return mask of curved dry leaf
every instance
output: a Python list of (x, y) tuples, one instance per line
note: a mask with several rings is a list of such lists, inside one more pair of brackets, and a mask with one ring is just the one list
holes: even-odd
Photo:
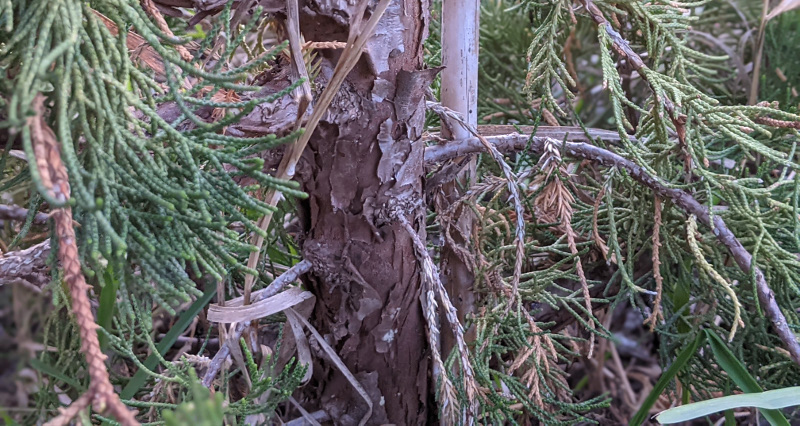
[(266, 317), (285, 310), (306, 300), (313, 297), (312, 293), (305, 291), (298, 287), (293, 287), (271, 297), (256, 302), (249, 305), (243, 306), (243, 297), (236, 298), (225, 302), (225, 306), (221, 306), (217, 304), (210, 304), (208, 314), (208, 320), (213, 322), (226, 323), (250, 321), (257, 319)]
[(293, 315), (286, 315), (295, 340), (295, 345), (297, 349), (299, 364), (303, 365), (307, 367), (306, 372), (302, 380), (303, 384), (307, 383), (310, 379), (313, 373), (313, 365), (308, 340), (303, 329), (303, 324)]
[(767, 22), (783, 13), (790, 11), (794, 9), (800, 8), (800, 0), (783, 0), (768, 13), (766, 17)]
[(352, 373), (347, 367), (335, 351), (325, 340), (315, 328), (304, 318), (293, 309), (286, 309), (286, 314), (287, 318), (291, 318), (303, 324), (312, 334), (315, 337), (321, 348), (329, 358), (330, 361), (336, 366), (367, 404), (368, 408), (367, 412), (360, 422), (358, 426), (364, 426), (372, 414), (373, 408), (373, 404), (367, 393)]

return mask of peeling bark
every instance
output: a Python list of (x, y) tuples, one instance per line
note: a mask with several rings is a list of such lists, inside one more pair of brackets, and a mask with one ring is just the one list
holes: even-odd
[[(349, 75), (311, 139), (296, 173), (309, 197), (301, 207), (305, 231), (302, 240), (303, 255), (315, 265), (307, 283), (318, 299), (311, 322), (333, 347), (373, 400), (374, 410), (368, 424), (423, 424), (428, 416), (429, 384), (424, 325), (420, 307), (420, 276), (412, 243), (404, 228), (390, 221), (390, 210), (399, 209), (411, 223), (422, 219), (423, 142), (421, 138), (425, 113), (423, 93), (436, 71), (423, 69), (422, 43), (427, 34), (427, 0), (393, 0), (382, 18), (360, 62)], [(329, 364), (314, 369), (312, 401), (316, 400), (337, 424), (357, 424), (367, 407), (342, 374)], [(331, 0), (309, 0), (301, 9), (301, 28), (307, 41), (345, 41), (358, 6)], [(321, 83), (331, 76), (339, 52), (325, 51), (322, 60)]]
[(40, 290), (46, 286), (50, 280), (49, 268), (46, 261), (50, 254), (50, 240), (48, 239), (40, 243), (24, 250), (0, 254), (0, 287), (6, 284), (19, 283)]

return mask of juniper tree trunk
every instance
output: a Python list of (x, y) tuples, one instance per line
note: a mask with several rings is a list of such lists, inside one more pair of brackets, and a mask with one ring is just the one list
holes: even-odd
[[(309, 196), (301, 208), (304, 220), (303, 255), (316, 265), (308, 283), (317, 298), (311, 322), (328, 341), (373, 400), (373, 414), (368, 424), (422, 424), (428, 417), (429, 382), (424, 323), (420, 307), (420, 272), (410, 237), (392, 218), (392, 211), (399, 211), (412, 223), (420, 224), (424, 214), (422, 199), (423, 158), (424, 92), (435, 73), (423, 70), (422, 43), (427, 34), (428, 0), (392, 0), (359, 62), (347, 78), (310, 141), (296, 172)], [(315, 368), (313, 388), (320, 404), (337, 424), (357, 424), (368, 408), (353, 387), (330, 362), (323, 368)], [(345, 41), (358, 4), (329, 0), (310, 0), (301, 9), (301, 29), (307, 41)], [(324, 51), (319, 84), (325, 85), (338, 59), (338, 51)]]

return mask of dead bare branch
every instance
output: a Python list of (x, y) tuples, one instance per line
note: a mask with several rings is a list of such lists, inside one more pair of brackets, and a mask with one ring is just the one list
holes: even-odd
[(27, 249), (6, 253), (0, 259), (0, 285), (21, 282), (28, 285), (33, 288), (41, 289), (48, 284), (50, 280), (49, 271), (46, 261), (50, 253), (50, 239), (48, 239)]
[[(201, 383), (207, 387), (211, 387), (214, 379), (224, 363), (230, 354), (233, 345), (239, 345), (239, 341), (244, 331), (249, 324), (249, 321), (245, 321), (236, 324), (232, 332), (211, 361), (208, 369)], [(310, 270), (312, 266), (311, 262), (307, 260), (303, 260), (292, 267), (275, 279), (267, 288), (251, 294), (252, 302), (257, 302), (275, 295), (288, 285)]]
[[(10, 205), (0, 205), (0, 220), (25, 221), (29, 213), (28, 209), (22, 207)], [(33, 221), (36, 224), (45, 224), (49, 218), (49, 214), (39, 212), (35, 214)]]
[[(585, 143), (554, 141), (560, 146), (563, 153), (575, 158), (590, 160), (603, 166), (626, 170), (634, 180), (649, 188), (663, 199), (668, 199), (689, 215), (695, 215), (699, 223), (712, 228), (719, 242), (726, 247), (741, 270), (746, 273), (754, 273), (757, 293), (761, 306), (775, 331), (794, 361), (800, 366), (800, 347), (775, 299), (775, 295), (767, 283), (763, 273), (756, 265), (752, 264), (752, 256), (731, 231), (720, 215), (711, 216), (707, 208), (701, 204), (690, 194), (682, 190), (669, 187), (667, 183), (658, 177), (650, 175), (647, 171), (633, 162), (617, 154), (602, 148)], [(424, 156), (426, 164), (434, 164), (452, 158), (485, 151), (484, 146), (476, 137), (427, 148)], [(545, 143), (543, 138), (513, 134), (486, 138), (497, 149), (504, 152), (527, 150), (537, 153), (543, 152)]]
[[(295, 131), (301, 127), (306, 111), (312, 100), (312, 94), (308, 74), (301, 49), (301, 35), (299, 25), (299, 11), (298, 0), (288, 0), (287, 7), (286, 28), (292, 60), (291, 71), (292, 69), (292, 78), (296, 80), (303, 79), (303, 83), (294, 90), (294, 98), (298, 105), (298, 112), (295, 123)], [(247, 275), (245, 279), (244, 292), (244, 305), (250, 304), (252, 286), (256, 278), (251, 275)], [(255, 268), (260, 254), (260, 250), (252, 253), (248, 261), (248, 267)], [(267, 197), (272, 200), (276, 197), (272, 195)], [(267, 227), (270, 216), (267, 216)], [(260, 237), (257, 241), (263, 241)], [(262, 246), (257, 245), (258, 249)]]

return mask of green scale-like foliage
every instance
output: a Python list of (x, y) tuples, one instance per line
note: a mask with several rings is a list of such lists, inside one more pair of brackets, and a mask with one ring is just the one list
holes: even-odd
[[(722, 83), (736, 76), (725, 55), (697, 41), (695, 31), (712, 31), (721, 18), (720, 11), (734, 13), (714, 2), (630, 1), (596, 2), (612, 29), (596, 25), (583, 10), (576, 13), (575, 24), (569, 11), (572, 1), (526, 2), (526, 6), (536, 22), (531, 46), (528, 85), (530, 96), (573, 120), (606, 113), (596, 125), (617, 127), (622, 142), (608, 148), (630, 159), (671, 186), (689, 192), (715, 215), (721, 215), (761, 268), (793, 330), (799, 330), (800, 284), (798, 193), (800, 182), (790, 171), (797, 168), (797, 130), (769, 128), (764, 118), (796, 122), (800, 120), (791, 104), (785, 111), (771, 106), (745, 106), (722, 90)], [(735, 318), (734, 301), (696, 259), (700, 255), (731, 285), (742, 307), (743, 328), (739, 328), (731, 343), (737, 356), (749, 367), (768, 389), (800, 383), (796, 367), (778, 349), (781, 345), (760, 308), (752, 276), (742, 272), (716, 238), (713, 229), (701, 228), (697, 248), (687, 244), (687, 215), (667, 200), (663, 204), (660, 259), (664, 285), (665, 322), (657, 328), (662, 337), (661, 354), (665, 366), (702, 328), (712, 328), (727, 337)], [(622, 284), (617, 300), (625, 297), (647, 317), (655, 285), (652, 271), (642, 271), (641, 263), (651, 256), (654, 195), (623, 172), (611, 168), (599, 179), (586, 172), (572, 177), (576, 188), (595, 197), (604, 190), (597, 214), (597, 229), (607, 239), (610, 253), (622, 261), (606, 285)], [(576, 24), (579, 35), (588, 27), (595, 31), (594, 57), (580, 57), (581, 65), (595, 60), (602, 71), (602, 87), (610, 100), (608, 111), (579, 111), (562, 51), (566, 36)], [(728, 385), (715, 365), (709, 350), (694, 359), (681, 375), (703, 397)], [(628, 87), (623, 87), (621, 57), (612, 45), (612, 32), (618, 31), (645, 63)], [(593, 207), (576, 203), (572, 226), (588, 239), (592, 239)], [(686, 142), (679, 141), (673, 117), (685, 117)], [(788, 88), (778, 93), (770, 86), (771, 93), (785, 99)], [(587, 82), (597, 77), (592, 72), (585, 72)], [(672, 113), (665, 106), (669, 100), (675, 106)], [(545, 291), (539, 297), (551, 304)], [(585, 78), (579, 66), (578, 77)]]
[[(796, 254), (800, 251), (800, 180), (793, 173), (798, 164), (797, 130), (768, 127), (763, 118), (800, 122), (791, 88), (800, 89), (796, 72), (797, 52), (792, 43), (798, 13), (784, 15), (767, 27), (766, 58), (761, 100), (780, 101), (782, 106), (744, 106), (747, 96), (737, 64), (751, 59), (724, 55), (755, 49), (739, 39), (760, 20), (760, 2), (676, 1), (594, 1), (612, 27), (598, 26), (578, 3), (570, 0), (536, 0), (509, 2), (495, 0), (482, 2), (479, 109), (483, 117), (500, 110), (496, 120), (522, 124), (538, 124), (539, 116), (527, 117), (517, 88), (525, 86), (530, 104), (554, 113), (560, 122), (619, 131), (620, 142), (591, 141), (630, 159), (671, 187), (687, 191), (714, 214), (722, 217), (760, 267), (792, 329), (800, 336), (800, 263)], [(682, 349), (706, 328), (728, 337), (735, 317), (735, 301), (703, 265), (707, 263), (730, 284), (740, 305), (744, 327), (739, 327), (729, 347), (766, 389), (800, 384), (800, 375), (762, 312), (751, 275), (742, 272), (710, 229), (700, 225), (696, 248), (690, 247), (687, 236), (687, 213), (667, 200), (661, 200), (660, 254), (664, 321), (657, 324), (661, 363), (666, 369)], [(596, 308), (627, 303), (647, 318), (653, 312), (656, 286), (652, 264), (654, 193), (623, 171), (572, 160), (564, 154), (568, 174), (560, 176), (574, 197), (572, 223), (589, 286), (605, 290), (591, 301)], [(576, 420), (587, 407), (558, 405), (561, 417), (545, 413), (515, 387), (520, 375), (502, 370), (526, 345), (523, 338), (533, 336), (524, 320), (513, 326), (505, 316), (506, 301), (496, 288), (510, 285), (515, 253), (513, 210), (495, 162), (483, 157), (478, 162), (479, 187), (473, 187), (462, 200), (473, 208), (480, 232), (472, 247), (480, 261), (476, 278), (476, 291), (485, 310), (473, 320), (479, 326), (474, 367), (481, 385), (511, 393), (513, 398), (494, 392), (482, 408), (497, 422), (522, 415), (508, 401), (522, 402), (526, 412), (545, 422)], [(516, 171), (528, 219), (526, 229), (526, 267), (517, 290), (533, 316), (543, 308), (569, 311), (588, 332), (606, 336), (610, 333), (584, 305), (573, 255), (558, 224), (539, 223), (533, 201), (542, 188), (532, 185), (538, 173), (537, 157), (523, 152), (507, 158)], [(691, 400), (707, 399), (713, 392), (730, 392), (736, 387), (720, 369), (710, 349), (696, 353), (678, 377), (692, 391)], [(639, 72), (630, 68), (612, 45), (612, 31), (619, 34), (646, 64)], [(565, 359), (575, 359), (564, 337), (539, 324)], [(674, 118), (686, 117), (686, 142), (679, 141), (666, 99), (674, 105)], [(440, 48), (433, 23), (428, 45), (433, 65)], [(516, 66), (520, 41), (529, 47), (527, 68)], [(542, 376), (538, 385), (548, 405), (555, 393)], [(776, 80), (774, 67), (780, 67), (788, 81)], [(608, 253), (604, 253), (595, 236), (607, 243)], [(534, 359), (525, 366), (542, 368)], [(716, 36), (724, 49), (708, 40)], [(504, 97), (504, 106), (493, 102)]]
[[(80, 253), (85, 273), (89, 278), (112, 264), (124, 303), (119, 308), (131, 318), (130, 298), (144, 297), (170, 309), (201, 294), (191, 277), (210, 276), (220, 281), (231, 269), (254, 274), (239, 259), (255, 248), (246, 241), (246, 235), (229, 229), (231, 222), (240, 222), (249, 233), (266, 234), (251, 220), (274, 209), (248, 193), (257, 187), (242, 188), (234, 179), (242, 174), (256, 179), (259, 188), (274, 188), (291, 195), (301, 195), (294, 183), (280, 181), (262, 172), (263, 161), (251, 155), (291, 139), (269, 135), (252, 139), (225, 135), (225, 128), (253, 110), (258, 104), (276, 99), (288, 92), (253, 94), (262, 88), (247, 85), (247, 72), (263, 66), (281, 50), (281, 45), (234, 70), (221, 67), (242, 41), (255, 19), (238, 34), (227, 26), (230, 4), (223, 13), (225, 26), (213, 29), (229, 34), (216, 65), (204, 69), (181, 59), (174, 47), (189, 41), (162, 33), (148, 18), (137, 1), (124, 0), (74, 1), (0, 1), (0, 74), (7, 77), (0, 85), (0, 126), (18, 135), (28, 159), (34, 158), (30, 131), (25, 124), (36, 95), (45, 95), (49, 122), (56, 135), (70, 177), (72, 209), (77, 222)], [(151, 71), (135, 66), (126, 45), (127, 29), (135, 30), (163, 61), (165, 81), (159, 83)], [(49, 198), (35, 167), (28, 167), (31, 179), (51, 208), (59, 207), (57, 201)], [(238, 93), (242, 101), (217, 103), (211, 96), (223, 89)], [(181, 116), (169, 121), (159, 114), (164, 106), (178, 107)], [(121, 30), (115, 37), (95, 12), (105, 15)], [(226, 112), (216, 123), (204, 120), (211, 108)]]

